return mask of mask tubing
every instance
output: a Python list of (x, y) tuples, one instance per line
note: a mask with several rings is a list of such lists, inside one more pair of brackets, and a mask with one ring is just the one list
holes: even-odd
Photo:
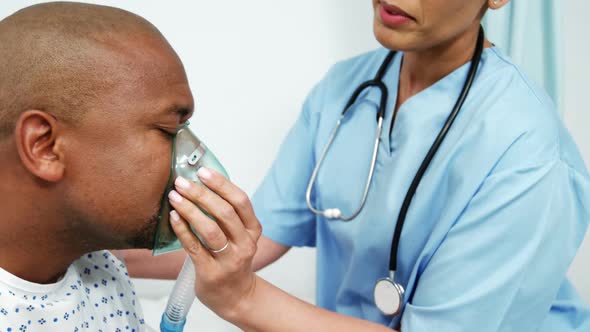
[(183, 331), (187, 315), (195, 298), (194, 288), (196, 279), (194, 265), (189, 256), (187, 256), (169, 299), (167, 305), (166, 309), (162, 317), (160, 328), (161, 332), (179, 332)]

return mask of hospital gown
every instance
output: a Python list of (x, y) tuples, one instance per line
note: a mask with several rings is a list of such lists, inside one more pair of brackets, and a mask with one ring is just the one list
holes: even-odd
[(71, 332), (85, 331), (102, 332), (146, 332), (145, 320), (133, 286), (124, 264), (108, 251), (104, 250), (84, 255), (70, 265), (63, 278), (52, 284), (35, 284), (19, 278), (0, 268), (0, 332), (35, 332), (48, 331)]

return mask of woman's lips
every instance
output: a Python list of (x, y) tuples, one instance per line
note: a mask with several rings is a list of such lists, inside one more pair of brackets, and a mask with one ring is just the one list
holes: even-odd
[(379, 7), (379, 14), (382, 20), (385, 25), (394, 28), (399, 27), (409, 23), (414, 20), (414, 18), (398, 7), (393, 5), (390, 5), (380, 0)]

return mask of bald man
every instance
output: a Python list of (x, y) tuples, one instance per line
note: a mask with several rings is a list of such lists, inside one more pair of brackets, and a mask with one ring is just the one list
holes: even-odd
[(159, 31), (144, 19), (123, 10), (108, 7), (73, 3), (47, 3), (26, 8), (0, 21), (0, 198), (0, 331), (76, 331), (82, 329), (94, 331), (141, 331), (145, 329), (141, 311), (124, 265), (104, 248), (151, 248), (157, 216), (169, 174), (172, 135), (192, 114), (193, 100), (181, 61)]

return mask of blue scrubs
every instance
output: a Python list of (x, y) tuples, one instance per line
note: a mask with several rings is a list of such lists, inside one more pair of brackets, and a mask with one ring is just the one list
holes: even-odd
[[(402, 201), (419, 166), (454, 105), (466, 78), (469, 65), (464, 65), (401, 105), (390, 136), (390, 127), (396, 98), (402, 53), (396, 56), (384, 79), (390, 93), (375, 173), (366, 205), (359, 216), (352, 222), (330, 221), (312, 214), (306, 205), (305, 192), (314, 166), (349, 96), (358, 85), (374, 76), (387, 53), (383, 48), (335, 65), (309, 95), (299, 118), (287, 136), (269, 173), (252, 200), (267, 237), (288, 246), (315, 246), (317, 250), (317, 304), (329, 310), (399, 328), (405, 332), (516, 331), (590, 331), (590, 313), (566, 278), (566, 272), (582, 240), (590, 218), (590, 178), (574, 142), (563, 125), (551, 100), (495, 47), (484, 50), (479, 71), (465, 104), (420, 184), (409, 211), (401, 238), (397, 279), (406, 289), (403, 314), (394, 318), (382, 315), (374, 305), (373, 288), (376, 280), (387, 276), (391, 240)], [(314, 205), (321, 209), (338, 208), (347, 216), (358, 207), (368, 172), (376, 129), (376, 110), (380, 95), (375, 88), (361, 95), (343, 124), (323, 164), (312, 196)]]

